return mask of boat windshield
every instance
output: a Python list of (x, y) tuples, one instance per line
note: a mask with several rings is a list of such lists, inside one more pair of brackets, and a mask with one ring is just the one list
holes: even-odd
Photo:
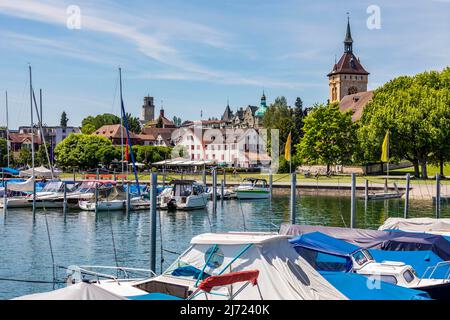
[(177, 196), (186, 197), (191, 195), (193, 191), (193, 185), (187, 184), (178, 184), (176, 185), (175, 186), (175, 196)]
[(352, 255), (353, 258), (356, 263), (360, 266), (361, 266), (368, 262), (368, 259), (363, 252), (363, 250), (360, 250), (358, 251)]

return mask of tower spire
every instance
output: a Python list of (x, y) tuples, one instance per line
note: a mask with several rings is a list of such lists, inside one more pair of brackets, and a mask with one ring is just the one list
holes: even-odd
[(352, 53), (352, 48), (353, 40), (352, 40), (350, 24), (349, 19), (349, 14), (347, 11), (347, 25), (346, 34), (344, 42), (345, 53)]

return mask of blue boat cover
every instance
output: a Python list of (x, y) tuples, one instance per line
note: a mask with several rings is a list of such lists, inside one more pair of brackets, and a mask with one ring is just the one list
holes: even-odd
[(350, 255), (356, 251), (360, 249), (360, 248), (352, 244), (332, 237), (327, 235), (320, 232), (314, 232), (312, 233), (304, 234), (288, 241), (295, 247), (300, 246), (309, 249), (333, 255), (346, 257)]
[(13, 175), (19, 175), (20, 173), (20, 171), (12, 168), (7, 167), (3, 167), (2, 166), (1, 171), (12, 174)]
[(428, 293), (422, 291), (399, 286), (389, 283), (381, 281), (377, 281), (355, 273), (347, 273), (327, 271), (321, 271), (320, 274), (331, 284), (344, 295), (351, 300), (430, 300)]
[(446, 261), (450, 260), (450, 242), (446, 240), (443, 236), (423, 233), (401, 232), (403, 231), (390, 232), (374, 230), (358, 229), (353, 229), (334, 227), (314, 226), (300, 225), (282, 224), (279, 233), (285, 235), (291, 235), (296, 236), (308, 233), (316, 232), (320, 232), (339, 239), (367, 249), (378, 249), (392, 251), (420, 251), (431, 250), (441, 258)]

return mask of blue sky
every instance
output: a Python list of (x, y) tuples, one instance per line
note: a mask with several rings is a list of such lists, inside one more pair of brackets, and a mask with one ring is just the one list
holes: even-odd
[[(178, 115), (184, 120), (199, 119), (201, 109), (204, 117), (221, 116), (228, 98), (233, 109), (250, 104), (257, 105), (264, 88), (269, 102), (283, 94), (291, 105), (299, 95), (307, 106), (317, 102), (325, 102), (328, 97), (328, 84), (326, 75), (331, 69), (335, 58), (342, 55), (346, 23), (346, 12), (350, 12), (355, 53), (370, 73), (369, 89), (373, 89), (397, 75), (412, 74), (431, 69), (441, 69), (450, 64), (450, 0), (371, 1), (229, 0), (106, 1), (0, 0), (0, 91), (9, 90), (10, 128), (29, 123), (29, 100), (27, 88), (27, 64), (32, 63), (35, 89), (43, 88), (44, 94), (44, 123), (57, 126), (62, 110), (67, 111), (70, 125), (78, 125), (85, 116), (107, 112), (120, 113), (117, 97), (118, 65), (123, 69), (124, 99), (127, 111), (138, 116), (145, 94), (154, 96), (158, 110), (162, 100), (167, 116)], [(81, 30), (72, 30), (65, 27), (68, 16), (66, 10), (69, 5), (77, 5), (81, 10)], [(381, 8), (381, 29), (368, 30), (366, 24), (369, 15), (366, 11), (371, 4)], [(4, 98), (0, 98), (0, 123), (5, 124)]]

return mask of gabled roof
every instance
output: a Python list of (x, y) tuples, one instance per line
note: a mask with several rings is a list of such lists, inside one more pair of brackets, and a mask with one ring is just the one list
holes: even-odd
[[(127, 135), (125, 127), (124, 127), (119, 124), (116, 124), (112, 125), (105, 125), (96, 130), (93, 134), (99, 136), (103, 136), (110, 139), (120, 139), (122, 135), (121, 134), (121, 128), (122, 130), (124, 139), (126, 139)], [(137, 135), (130, 131), (129, 130), (130, 138), (133, 139), (138, 139)]]
[[(32, 135), (30, 134), (18, 133), (11, 133), (10, 131), (9, 135), (9, 139), (11, 143), (23, 143), (28, 140), (29, 141), (31, 142), (32, 138)], [(40, 135), (36, 134), (34, 134), (34, 142), (37, 144), (41, 144), (41, 139)]]
[(336, 74), (350, 74), (365, 75), (369, 75), (369, 73), (364, 69), (359, 60), (352, 52), (345, 52), (340, 59), (334, 66), (332, 71), (327, 75), (329, 77)]
[(349, 95), (344, 96), (339, 103), (339, 108), (341, 112), (345, 112), (351, 109), (353, 113), (352, 120), (357, 121), (361, 119), (364, 108), (367, 104), (367, 103), (371, 101), (373, 97), (373, 91), (369, 91), (365, 92), (360, 92), (355, 94)]

